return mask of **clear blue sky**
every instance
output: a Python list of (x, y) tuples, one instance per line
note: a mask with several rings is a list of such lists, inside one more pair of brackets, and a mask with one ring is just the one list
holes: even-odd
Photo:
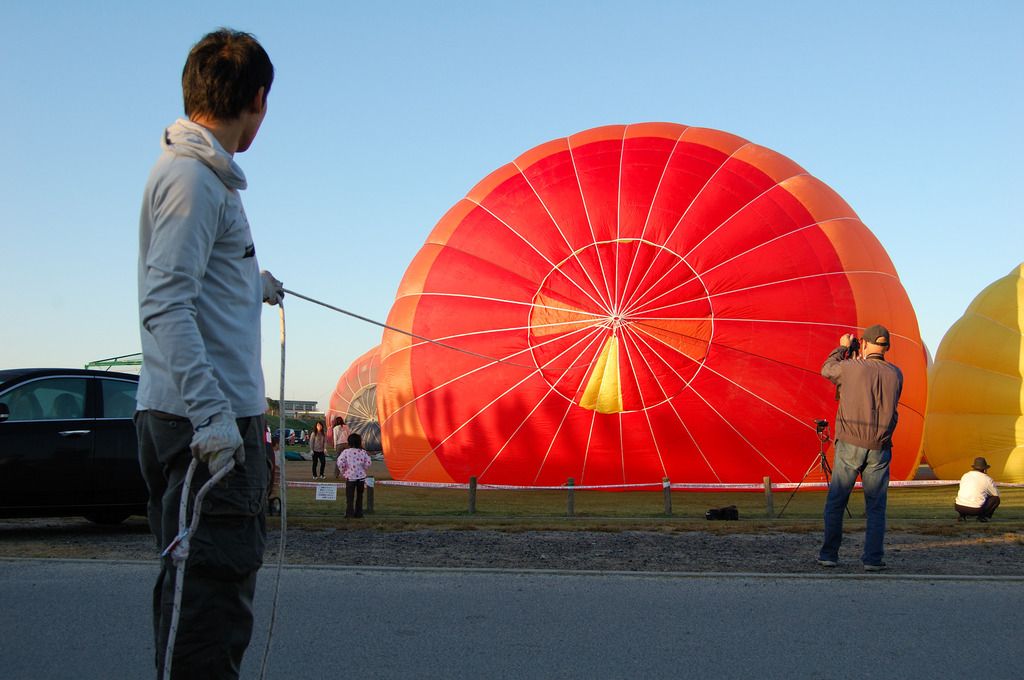
[[(0, 247), (4, 301), (0, 337), (0, 366), (73, 365), (138, 351), (136, 288), (137, 223), (143, 183), (158, 154), (161, 130), (182, 114), (180, 74), (188, 48), (207, 31), (223, 25), (255, 33), (277, 67), (267, 118), (252, 149), (236, 157), (250, 181), (243, 195), (261, 265), (300, 293), (384, 322), (405, 268), (438, 219), (481, 178), (535, 145), (600, 125), (662, 121), (727, 130), (790, 157), (841, 194), (886, 247), (915, 307), (924, 341), (934, 354), (943, 335), (982, 289), (1024, 261), (1020, 200), (1024, 185), (1024, 78), (1024, 4), (1017, 2), (558, 2), (175, 2), (5, 2), (0, 30), (0, 119), (6, 132), (0, 146)], [(287, 399), (318, 399), (323, 409), (338, 378), (354, 359), (381, 341), (380, 329), (296, 299), (287, 299)], [(263, 329), (267, 392), (278, 396), (281, 327), (276, 309), (265, 307)]]

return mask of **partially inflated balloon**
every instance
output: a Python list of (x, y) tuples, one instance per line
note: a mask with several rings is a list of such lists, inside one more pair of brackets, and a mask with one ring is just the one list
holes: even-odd
[(934, 364), (929, 371), (929, 396), (923, 449), (937, 476), (944, 479), (958, 479), (970, 469), (976, 457), (985, 457), (991, 467), (989, 474), (1001, 482), (1024, 482), (1024, 344), (1022, 337), (1024, 323), (1024, 264), (1006, 276), (991, 284), (974, 299), (963, 316), (949, 329), (939, 346)]
[[(380, 427), (377, 410), (377, 383), (380, 360), (380, 346), (376, 346), (355, 360), (340, 378), (330, 400), (327, 415), (328, 424), (332, 426), (335, 416), (341, 416), (352, 431), (361, 435), (364, 449), (368, 451), (381, 451)], [(333, 427), (328, 427), (332, 441), (333, 446)]]
[(911, 477), (917, 466), (925, 396), (925, 359), (914, 312), (884, 249), (838, 194), (781, 155), (725, 132), (660, 123), (598, 128), (538, 146), (484, 179), (442, 218), (406, 272), (388, 320), (393, 329), (384, 333), (378, 394), (386, 461), (395, 479), (464, 482), (475, 475), (481, 483), (543, 485), (566, 483), (606, 485), (660, 482), (744, 482), (820, 480), (815, 419), (835, 420), (835, 389), (818, 371), (842, 335), (881, 322), (892, 332), (892, 359), (906, 375), (891, 473), (896, 480)]

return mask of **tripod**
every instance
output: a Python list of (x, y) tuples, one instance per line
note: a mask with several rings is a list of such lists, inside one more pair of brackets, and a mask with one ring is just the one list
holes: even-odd
[[(812, 462), (801, 480), (794, 489), (793, 492), (780, 512), (778, 516), (780, 519), (786, 508), (810, 473), (815, 468), (815, 462), (819, 462), (827, 484), (829, 483), (832, 470), (828, 462), (825, 451), (831, 439), (828, 428), (829, 424), (824, 420), (815, 420), (816, 428), (816, 433), (820, 443), (818, 461)], [(852, 519), (852, 515), (847, 507), (847, 513)]]

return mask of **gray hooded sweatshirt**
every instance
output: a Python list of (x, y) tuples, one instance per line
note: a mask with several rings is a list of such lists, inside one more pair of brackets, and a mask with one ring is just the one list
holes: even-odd
[(140, 219), (138, 274), (140, 320), (143, 360), (137, 400), (140, 411), (150, 409), (187, 417), (195, 427), (217, 412), (228, 412), (239, 418), (264, 413), (266, 406), (260, 351), (261, 279), (253, 242), (239, 194), (248, 185), (240, 168), (206, 128), (181, 118), (164, 131), (161, 153), (146, 184)]

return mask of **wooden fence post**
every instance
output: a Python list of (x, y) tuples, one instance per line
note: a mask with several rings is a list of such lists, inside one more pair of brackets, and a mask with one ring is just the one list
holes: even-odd
[(764, 483), (766, 502), (766, 510), (768, 518), (774, 518), (774, 505), (773, 501), (771, 481), (769, 476), (764, 476)]
[(567, 516), (574, 516), (574, 478), (570, 477), (567, 481), (568, 492), (567, 493)]
[(468, 511), (470, 515), (475, 513), (476, 500), (477, 480), (477, 476), (471, 476), (469, 484), (469, 507)]
[(664, 493), (665, 513), (666, 516), (672, 516), (671, 490), (671, 484), (668, 477), (664, 477), (663, 480)]

